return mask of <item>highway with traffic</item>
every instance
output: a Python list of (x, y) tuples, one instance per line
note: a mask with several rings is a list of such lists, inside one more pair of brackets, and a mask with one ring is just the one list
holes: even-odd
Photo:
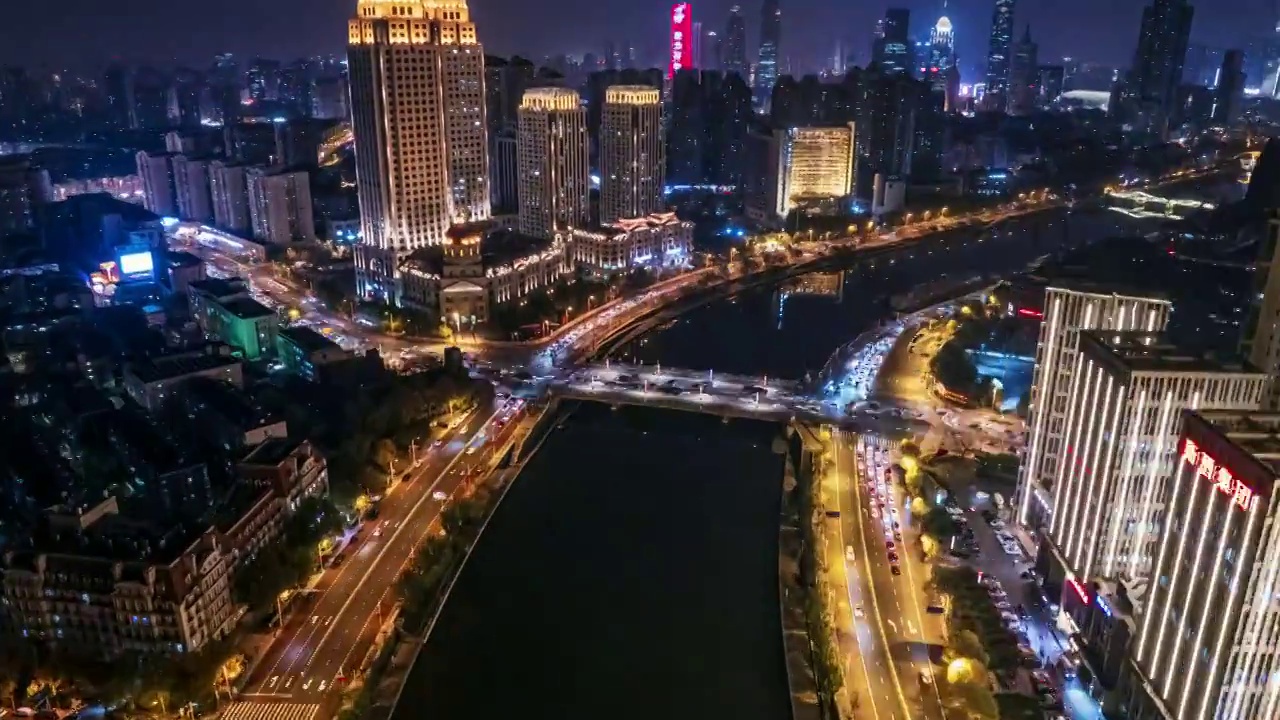
[(364, 522), (340, 565), (325, 571), (314, 592), (301, 595), (267, 654), (258, 662), (244, 687), (243, 699), (321, 702), (330, 691), (338, 689), (358, 669), (379, 627), (395, 604), (394, 589), (402, 570), (430, 532), (437, 531), (440, 512), (463, 481), (493, 459), (493, 451), (511, 439), (518, 415), (524, 411), (523, 401), (507, 399), (473, 411), (451, 433), (427, 451), (419, 466), (413, 469), (379, 502), (377, 517)]

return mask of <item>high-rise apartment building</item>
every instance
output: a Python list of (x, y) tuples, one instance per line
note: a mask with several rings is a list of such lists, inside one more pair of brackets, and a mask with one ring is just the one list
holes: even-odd
[(599, 218), (601, 224), (610, 224), (622, 219), (649, 215), (662, 209), (666, 162), (662, 122), (662, 104), (659, 90), (649, 86), (620, 85), (606, 88), (602, 111), (600, 137), (600, 185)]
[(1219, 72), (1212, 113), (1212, 119), (1214, 123), (1226, 126), (1234, 124), (1239, 118), (1243, 101), (1246, 78), (1244, 72), (1244, 53), (1240, 50), (1228, 50), (1225, 55)]
[(144, 207), (162, 217), (177, 217), (176, 193), (172, 160), (173, 155), (169, 153), (152, 153), (141, 151), (136, 154), (137, 172), (142, 183), (144, 195)]
[(853, 166), (855, 147), (855, 128), (853, 122), (843, 127), (807, 127), (778, 130), (778, 191), (774, 211), (777, 217), (784, 219), (791, 210), (809, 203), (829, 201), (847, 196), (852, 192)]
[(1265, 374), (1239, 361), (1209, 359), (1171, 344), (1161, 332), (1110, 329), (1080, 333), (1062, 427), (1065, 442), (1058, 456), (1051, 484), (1052, 510), (1046, 538), (1067, 576), (1087, 583), (1099, 577), (1120, 578), (1130, 582), (1151, 577), (1158, 530), (1169, 526), (1170, 481), (1176, 469), (1174, 453), (1184, 410), (1258, 410), (1269, 380)]
[(886, 11), (885, 17), (879, 22), (880, 30), (873, 45), (872, 59), (884, 74), (910, 74), (913, 62), (913, 46), (909, 34), (909, 10), (904, 8), (891, 8)]
[(916, 122), (924, 94), (932, 91), (927, 83), (916, 80), (905, 74), (870, 69), (862, 74), (858, 86), (857, 121), (857, 159), (855, 181), (855, 190), (858, 197), (868, 200), (872, 199), (877, 174), (886, 178), (905, 178), (910, 174), (915, 138)]
[(348, 22), (348, 63), (362, 237), (355, 254), (358, 295), (399, 304), (403, 290), (399, 267), (402, 257), (419, 248), (443, 243), (450, 224), (487, 219), (490, 215), (484, 81), (484, 54), (464, 0), (406, 0), (392, 3), (381, 0), (359, 0), (356, 16)]
[(778, 79), (779, 75), (781, 28), (781, 9), (778, 0), (762, 0), (760, 42), (756, 67), (754, 88), (757, 107), (767, 111), (772, 90)]
[(209, 167), (209, 185), (215, 226), (237, 233), (248, 232), (252, 225), (248, 197), (247, 166), (218, 160), (212, 160)]
[(1078, 391), (1081, 363), (1079, 345), (1081, 332), (1092, 330), (1123, 331), (1127, 330), (1162, 331), (1168, 321), (1172, 305), (1167, 299), (1147, 294), (1123, 293), (1086, 283), (1062, 282), (1047, 287), (1033, 376), (1029, 413), (1027, 449), (1023, 458), (1017, 496), (1017, 519), (1021, 525), (1047, 525), (1053, 511), (1052, 494), (1061, 459), (1069, 441), (1066, 435), (1066, 418), (1073, 395)]
[(1164, 135), (1174, 104), (1175, 92), (1182, 79), (1194, 9), (1187, 0), (1153, 0), (1152, 4), (1144, 8), (1134, 61), (1125, 85), (1123, 99), (1146, 131), (1156, 135)]
[(35, 168), (23, 157), (0, 158), (0, 237), (11, 234), (23, 234), (35, 229), (39, 206), (53, 201), (53, 193), (47, 170)]
[(586, 111), (577, 92), (566, 88), (549, 87), (526, 90), (519, 111), (518, 156), (519, 178), (519, 231), (533, 237), (550, 238), (558, 231), (587, 225), (589, 221), (589, 145), (586, 123)]
[(286, 246), (293, 242), (304, 242), (315, 240), (314, 222), (308, 172), (301, 170), (252, 168), (247, 173), (248, 203), (254, 238), (278, 246)]
[(214, 218), (210, 187), (210, 161), (206, 159), (192, 158), (182, 155), (176, 155), (171, 158), (175, 193), (175, 202), (179, 219), (205, 223), (212, 222)]
[(1280, 415), (1221, 411), (1186, 414), (1181, 435), (1168, 453), (1173, 469), (1163, 528), (1154, 551), (1152, 579), (1143, 598), (1143, 611), (1132, 619), (1135, 628), (1126, 675), (1122, 678), (1120, 699), (1126, 717), (1138, 719), (1173, 718), (1180, 720), (1273, 720), (1280, 716), (1280, 610), (1275, 598), (1280, 591), (1280, 525), (1277, 480), (1280, 475)]
[(1000, 112), (1005, 111), (1008, 105), (1008, 93), (1013, 45), (1014, 15), (1016, 0), (995, 0), (991, 30), (989, 35), (986, 81), (985, 109)]
[(736, 73), (746, 81), (750, 76), (746, 52), (747, 43), (745, 23), (740, 6), (734, 5), (730, 10), (723, 46), (722, 63), (725, 74)]
[[(1280, 215), (1273, 211), (1264, 239), (1259, 244), (1259, 253), (1253, 267), (1253, 302), (1243, 330), (1241, 353), (1254, 365), (1274, 377), (1280, 375)], [(1280, 410), (1280, 382), (1276, 382), (1270, 389), (1265, 405), (1268, 410)], [(1258, 178), (1262, 173), (1255, 171), (1253, 181), (1261, 185), (1264, 178)], [(1262, 160), (1271, 160), (1272, 156), (1264, 151)], [(1265, 150), (1273, 150), (1271, 142)]]

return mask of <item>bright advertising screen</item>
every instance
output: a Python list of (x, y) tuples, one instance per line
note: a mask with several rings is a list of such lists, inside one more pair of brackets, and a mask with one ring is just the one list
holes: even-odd
[(120, 256), (119, 261), (120, 272), (122, 276), (131, 276), (136, 275), (149, 274), (153, 272), (153, 258), (151, 252), (138, 252), (136, 253), (124, 254)]
[(671, 13), (671, 58), (669, 66), (669, 77), (674, 75), (679, 70), (692, 67), (692, 28), (691, 7), (689, 3), (680, 3), (672, 6)]

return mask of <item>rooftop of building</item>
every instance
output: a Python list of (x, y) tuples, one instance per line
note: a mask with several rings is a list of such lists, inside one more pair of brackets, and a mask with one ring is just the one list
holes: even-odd
[(169, 565), (184, 554), (207, 529), (199, 523), (165, 522), (122, 514), (113, 499), (107, 499), (95, 507), (80, 510), (52, 507), (30, 537), (14, 540), (9, 549), (14, 552), (8, 559), (8, 567), (34, 570), (37, 556), (46, 554), (46, 571), (78, 571), (83, 576), (97, 576), (113, 584), (114, 564), (123, 563), (120, 580), (141, 580), (145, 565)]
[(130, 366), (129, 372), (142, 382), (148, 384), (177, 378), (223, 367), (239, 364), (240, 360), (229, 355), (215, 354), (185, 354), (182, 355), (162, 357), (136, 362)]
[(1280, 412), (1256, 412), (1221, 410), (1195, 412), (1190, 415), (1198, 418), (1219, 434), (1251, 456), (1259, 463), (1275, 475), (1280, 478)]
[(183, 384), (182, 393), (186, 398), (188, 408), (204, 408), (224, 418), (237, 427), (247, 430), (278, 422), (280, 418), (259, 403), (245, 391), (233, 385), (213, 378), (203, 377), (196, 377)]
[(155, 475), (162, 475), (196, 465), (198, 461), (187, 457), (187, 453), (162, 435), (146, 414), (140, 408), (131, 405), (115, 411), (110, 426), (110, 432), (115, 441), (125, 446), (129, 452), (143, 462)]
[(239, 462), (243, 464), (254, 465), (275, 466), (286, 460), (306, 441), (298, 439), (280, 438), (270, 438), (246, 450)]
[(1109, 356), (1132, 372), (1186, 373), (1209, 374), (1243, 374), (1262, 375), (1261, 371), (1255, 368), (1239, 357), (1214, 355), (1192, 352), (1172, 341), (1166, 332), (1126, 331), (1087, 331), (1080, 334), (1080, 347), (1082, 351), (1093, 350)]
[(341, 350), (341, 346), (310, 327), (302, 326), (291, 326), (282, 328), (278, 331), (280, 337), (284, 338), (304, 351), (310, 353), (337, 349)]
[(237, 277), (225, 279), (209, 277), (204, 279), (191, 281), (188, 285), (189, 291), (195, 291), (208, 296), (217, 298), (228, 297), (248, 292), (248, 284), (241, 278)]
[(242, 320), (252, 320), (276, 315), (275, 311), (248, 297), (234, 297), (218, 303), (229, 313)]
[[(487, 221), (483, 224), (489, 231), (479, 240), (483, 265), (487, 269), (497, 269), (518, 264), (523, 260), (539, 255), (551, 249), (555, 243), (554, 239), (529, 236), (510, 229), (494, 229), (495, 225)], [(429, 272), (440, 273), (443, 265), (443, 246), (432, 246), (416, 251), (405, 260), (409, 263)]]

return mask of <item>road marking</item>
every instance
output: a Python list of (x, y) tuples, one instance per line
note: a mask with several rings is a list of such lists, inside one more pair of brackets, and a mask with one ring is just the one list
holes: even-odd
[[(878, 720), (880, 716), (870, 678), (870, 674), (865, 655), (862, 651), (856, 616), (851, 608), (851, 627), (855, 645), (858, 649), (858, 657), (862, 667), (870, 700), (873, 716)], [(844, 558), (844, 548), (846, 547), (843, 530), (843, 519), (837, 523), (841, 562), (845, 568), (845, 585), (846, 595), (851, 595), (852, 590), (850, 573), (848, 571), (848, 565)], [(839, 507), (843, 494), (840, 482), (842, 475), (839, 465), (840, 452), (838, 445), (834, 456), (836, 483), (837, 506)]]
[(321, 708), (320, 703), (278, 703), (256, 702), (234, 702), (221, 716), (222, 720), (316, 720)]
[[(873, 589), (870, 593), (877, 626), (880, 631), (882, 642), (888, 658), (889, 673), (897, 692), (901, 706), (907, 718), (912, 717), (912, 713), (908, 705), (898, 674), (896, 665), (889, 651), (888, 633), (885, 631), (883, 618), (880, 613), (879, 602)], [(868, 584), (873, 577), (869, 558), (870, 552), (867, 547), (865, 529), (862, 523), (861, 514), (857, 514), (858, 532), (864, 548), (863, 559)], [(856, 479), (852, 484), (857, 503), (862, 504), (860, 483)], [(841, 431), (838, 437), (842, 439), (850, 434), (854, 439), (850, 442), (856, 445), (856, 435), (846, 433)], [(856, 460), (856, 446), (853, 452)]]
[[(434, 489), (466, 454), (464, 449), (453, 456), (433, 482), (405, 515), (405, 521), (401, 522), (389, 539), (380, 550), (378, 554), (369, 564), (364, 574), (356, 585), (357, 590), (362, 587), (394, 542), (409, 524), (409, 520), (415, 515), (423, 503), (430, 500)], [(304, 667), (309, 666), (324, 645), (336, 624), (331, 624), (320, 640)], [(500, 405), (471, 437), (467, 444), (474, 441), (476, 435), (498, 416), (501, 410)], [(352, 592), (334, 617), (341, 617), (359, 592)]]

